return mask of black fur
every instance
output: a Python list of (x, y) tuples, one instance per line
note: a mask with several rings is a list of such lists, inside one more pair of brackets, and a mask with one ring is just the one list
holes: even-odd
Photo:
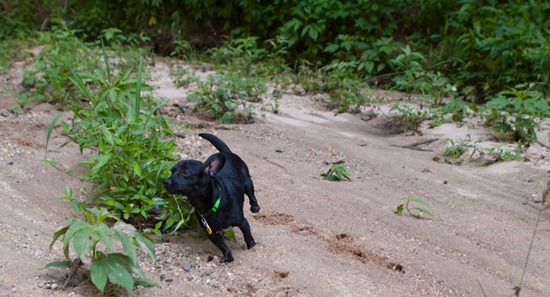
[[(171, 176), (163, 182), (167, 191), (173, 194), (181, 194), (187, 196), (191, 204), (198, 213), (197, 217), (201, 226), (206, 230), (206, 225), (201, 222), (205, 219), (212, 232), (208, 237), (223, 253), (222, 262), (233, 262), (233, 257), (231, 251), (224, 241), (222, 231), (236, 225), (242, 232), (248, 248), (252, 248), (256, 244), (251, 234), (250, 226), (243, 213), (244, 193), (249, 197), (250, 210), (255, 213), (261, 210), (254, 194), (254, 187), (247, 166), (241, 158), (232, 152), (224, 142), (212, 134), (202, 133), (200, 136), (213, 144), (219, 151), (208, 158), (204, 164), (196, 160), (182, 160), (173, 167)], [(217, 211), (213, 213), (212, 208), (219, 196), (221, 199), (220, 205)]]

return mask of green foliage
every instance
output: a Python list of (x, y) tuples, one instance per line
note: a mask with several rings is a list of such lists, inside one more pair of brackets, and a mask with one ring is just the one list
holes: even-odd
[(455, 97), (451, 97), (451, 98), (442, 108), (442, 114), (451, 114), (451, 118), (453, 122), (462, 122), (466, 118), (474, 115), (477, 110), (477, 105), (470, 103), (468, 103)]
[(418, 132), (422, 122), (430, 118), (429, 112), (424, 109), (415, 108), (407, 105), (403, 105), (397, 102), (390, 108), (390, 111), (396, 111), (396, 114), (390, 116), (390, 121), (394, 122), (400, 128), (401, 132), (406, 133), (411, 131), (414, 132)]
[(196, 103), (195, 110), (205, 116), (218, 120), (223, 123), (230, 123), (238, 121), (249, 123), (254, 120), (254, 106), (252, 103), (261, 101), (261, 96), (267, 92), (266, 82), (260, 78), (241, 78), (240, 76), (228, 74), (224, 76), (209, 76), (206, 81), (197, 83), (197, 90), (188, 97), (189, 100)]
[(487, 0), (483, 1), (463, 1), (458, 10), (452, 12), (447, 21), (445, 36), (443, 42), (446, 53), (442, 58), (449, 57), (450, 66), (457, 72), (453, 76), (465, 86), (474, 86), (477, 93), (489, 95), (494, 94), (508, 87), (527, 82), (538, 82), (537, 89), (547, 94), (549, 90), (550, 68), (550, 58), (547, 53), (550, 49), (550, 41), (548, 37), (550, 21), (546, 16), (550, 10), (550, 4), (546, 1), (509, 1), (501, 3), (496, 1)]
[[(86, 84), (81, 76), (73, 72), (70, 80), (78, 92), (78, 96), (89, 103), (85, 105), (74, 105), (72, 109), (73, 117), (71, 121), (62, 123), (62, 133), (67, 138), (67, 142), (73, 142), (79, 145), (80, 151), (89, 150), (95, 152), (93, 156), (80, 163), (89, 169), (82, 178), (93, 185), (91, 192), (94, 202), (107, 209), (121, 219), (145, 226), (151, 221), (162, 220), (154, 226), (156, 231), (163, 226), (163, 231), (168, 231), (180, 228), (188, 216), (190, 208), (186, 203), (183, 208), (163, 187), (162, 183), (176, 159), (174, 141), (167, 138), (172, 132), (162, 115), (157, 112), (162, 103), (150, 96), (142, 97), (141, 90), (146, 87), (141, 80), (141, 66), (136, 79), (132, 78), (129, 71), (112, 75), (107, 67), (95, 72)], [(52, 128), (60, 117), (56, 117), (52, 123), (47, 137), (49, 142)], [(108, 59), (105, 53), (104, 60), (107, 66)], [(89, 85), (96, 86), (93, 90)]]
[(15, 36), (6, 40), (0, 40), (0, 75), (8, 73), (8, 69), (12, 66), (14, 62), (24, 60), (29, 57), (32, 57), (32, 53), (25, 50), (28, 46), (36, 45), (36, 38), (33, 36)]
[(71, 73), (71, 69), (81, 70), (87, 72), (96, 68), (100, 60), (97, 57), (92, 55), (90, 49), (86, 44), (76, 37), (75, 31), (67, 28), (66, 23), (61, 20), (53, 20), (55, 23), (52, 32), (40, 34), (40, 42), (46, 45), (36, 58), (36, 62), (33, 68), (23, 73), (23, 85), (27, 91), (20, 95), (20, 99), (24, 101), (28, 101), (32, 98), (39, 101), (60, 103), (68, 106), (74, 95), (74, 88), (69, 80)]
[[(432, 213), (426, 209), (430, 207), (427, 202), (420, 198), (404, 197), (400, 199), (406, 203), (399, 204), (394, 212), (397, 215), (402, 215), (405, 209), (409, 215), (418, 219), (422, 218), (426, 215), (433, 217)], [(424, 207), (410, 207), (411, 202), (422, 206)], [(413, 212), (416, 211), (416, 213)]]
[[(121, 286), (131, 295), (135, 283), (143, 286), (156, 286), (154, 282), (147, 279), (137, 263), (137, 252), (138, 248), (151, 259), (155, 261), (155, 249), (152, 241), (147, 237), (139, 232), (131, 225), (118, 221), (113, 226), (109, 226), (106, 221), (110, 219), (118, 219), (105, 209), (93, 208), (89, 209), (75, 200), (68, 185), (63, 198), (69, 200), (74, 209), (84, 215), (87, 220), (69, 219), (69, 224), (55, 232), (49, 247), (50, 251), (57, 240), (62, 237), (64, 255), (67, 261), (47, 263), (46, 267), (68, 266), (70, 262), (70, 247), (72, 247), (78, 259), (91, 259), (90, 274), (93, 284), (103, 293), (107, 282)], [(122, 247), (123, 253), (111, 253), (114, 241), (118, 241)]]
[(327, 105), (328, 109), (336, 109), (337, 113), (347, 112), (356, 113), (360, 112), (362, 107), (372, 102), (370, 93), (367, 89), (367, 86), (356, 79), (338, 75), (332, 72), (330, 76), (327, 80), (331, 83), (327, 87), (331, 88)]
[(344, 166), (336, 164), (332, 164), (330, 168), (329, 168), (325, 171), (321, 173), (321, 177), (323, 177), (323, 180), (334, 181), (339, 181), (346, 180), (351, 181), (351, 176), (347, 168)]
[(182, 87), (188, 86), (189, 84), (194, 83), (198, 81), (198, 77), (190, 70), (187, 69), (187, 68), (175, 65), (171, 65), (169, 74), (170, 76), (173, 80), (174, 85), (179, 88)]
[[(33, 100), (57, 103), (62, 106), (81, 105), (82, 101), (75, 101), (78, 91), (76, 87), (71, 81), (72, 71), (78, 72), (84, 84), (98, 84), (98, 76), (105, 75), (98, 65), (104, 64), (107, 69), (107, 60), (101, 58), (101, 54), (92, 47), (79, 39), (76, 35), (76, 31), (68, 28), (67, 24), (62, 20), (54, 18), (52, 31), (40, 34), (40, 42), (44, 44), (44, 48), (40, 52), (32, 69), (23, 72), (23, 85), (27, 91), (20, 95), (20, 99), (25, 102)], [(120, 71), (130, 72), (138, 67), (142, 54), (146, 51), (139, 49), (129, 49), (124, 46), (124, 42), (133, 43), (116, 28), (105, 32), (106, 40), (113, 46), (109, 48), (115, 53), (118, 58), (115, 64)]]
[(522, 158), (522, 145), (520, 141), (517, 143), (517, 147), (515, 151), (503, 150), (502, 145), (498, 145), (494, 147), (488, 147), (483, 149), (484, 152), (494, 157), (494, 162), (503, 161), (517, 160), (521, 160)]
[(534, 85), (530, 84), (528, 85), (518, 85), (511, 89), (500, 92), (497, 96), (489, 101), (486, 105), (487, 110), (485, 114), (485, 118), (486, 124), (494, 128), (497, 132), (510, 135), (514, 141), (520, 141), (527, 142), (536, 140), (536, 134), (535, 129), (539, 124), (542, 119), (546, 119), (550, 117), (550, 98), (543, 95), (540, 91), (534, 90)]
[(445, 156), (451, 157), (453, 159), (457, 159), (461, 156), (468, 150), (467, 145), (463, 140), (459, 143), (455, 144), (455, 142), (451, 139), (449, 139), (450, 143), (450, 146), (447, 146), (443, 154)]

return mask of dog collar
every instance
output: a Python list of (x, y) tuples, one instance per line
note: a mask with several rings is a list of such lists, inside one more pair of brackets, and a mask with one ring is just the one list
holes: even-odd
[(212, 230), (207, 221), (206, 218), (207, 217), (214, 215), (217, 211), (219, 207), (221, 202), (222, 192), (221, 187), (219, 187), (220, 193), (220, 194), (216, 201), (215, 202), (213, 207), (209, 210), (207, 214), (203, 214), (205, 215), (199, 213), (201, 217), (201, 221), (204, 226), (206, 230), (208, 235), (210, 235), (212, 234)]
[(221, 196), (222, 198), (221, 191), (221, 187), (220, 189), (220, 195), (215, 202), (213, 207), (211, 208), (211, 212), (214, 213), (216, 213), (218, 209), (221, 202)]
[(219, 196), (214, 203), (213, 207), (207, 213), (214, 214), (217, 212), (221, 202), (222, 194), (222, 189), (218, 184), (218, 188), (220, 192), (220, 194)]

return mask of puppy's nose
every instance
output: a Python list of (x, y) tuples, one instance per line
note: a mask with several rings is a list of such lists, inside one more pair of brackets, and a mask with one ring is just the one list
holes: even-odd
[(164, 182), (164, 186), (167, 187), (171, 186), (171, 179), (166, 179)]

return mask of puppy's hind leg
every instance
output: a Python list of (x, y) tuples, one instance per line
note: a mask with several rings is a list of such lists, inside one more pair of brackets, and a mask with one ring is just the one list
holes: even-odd
[(244, 239), (246, 243), (248, 249), (250, 249), (256, 245), (254, 238), (252, 237), (251, 230), (250, 226), (247, 220), (243, 217), (241, 222), (239, 226), (238, 226), (242, 233), (243, 233)]
[(260, 207), (256, 198), (254, 194), (254, 186), (252, 181), (249, 177), (245, 182), (244, 187), (245, 194), (249, 197), (250, 208), (251, 212), (256, 213), (260, 211)]

